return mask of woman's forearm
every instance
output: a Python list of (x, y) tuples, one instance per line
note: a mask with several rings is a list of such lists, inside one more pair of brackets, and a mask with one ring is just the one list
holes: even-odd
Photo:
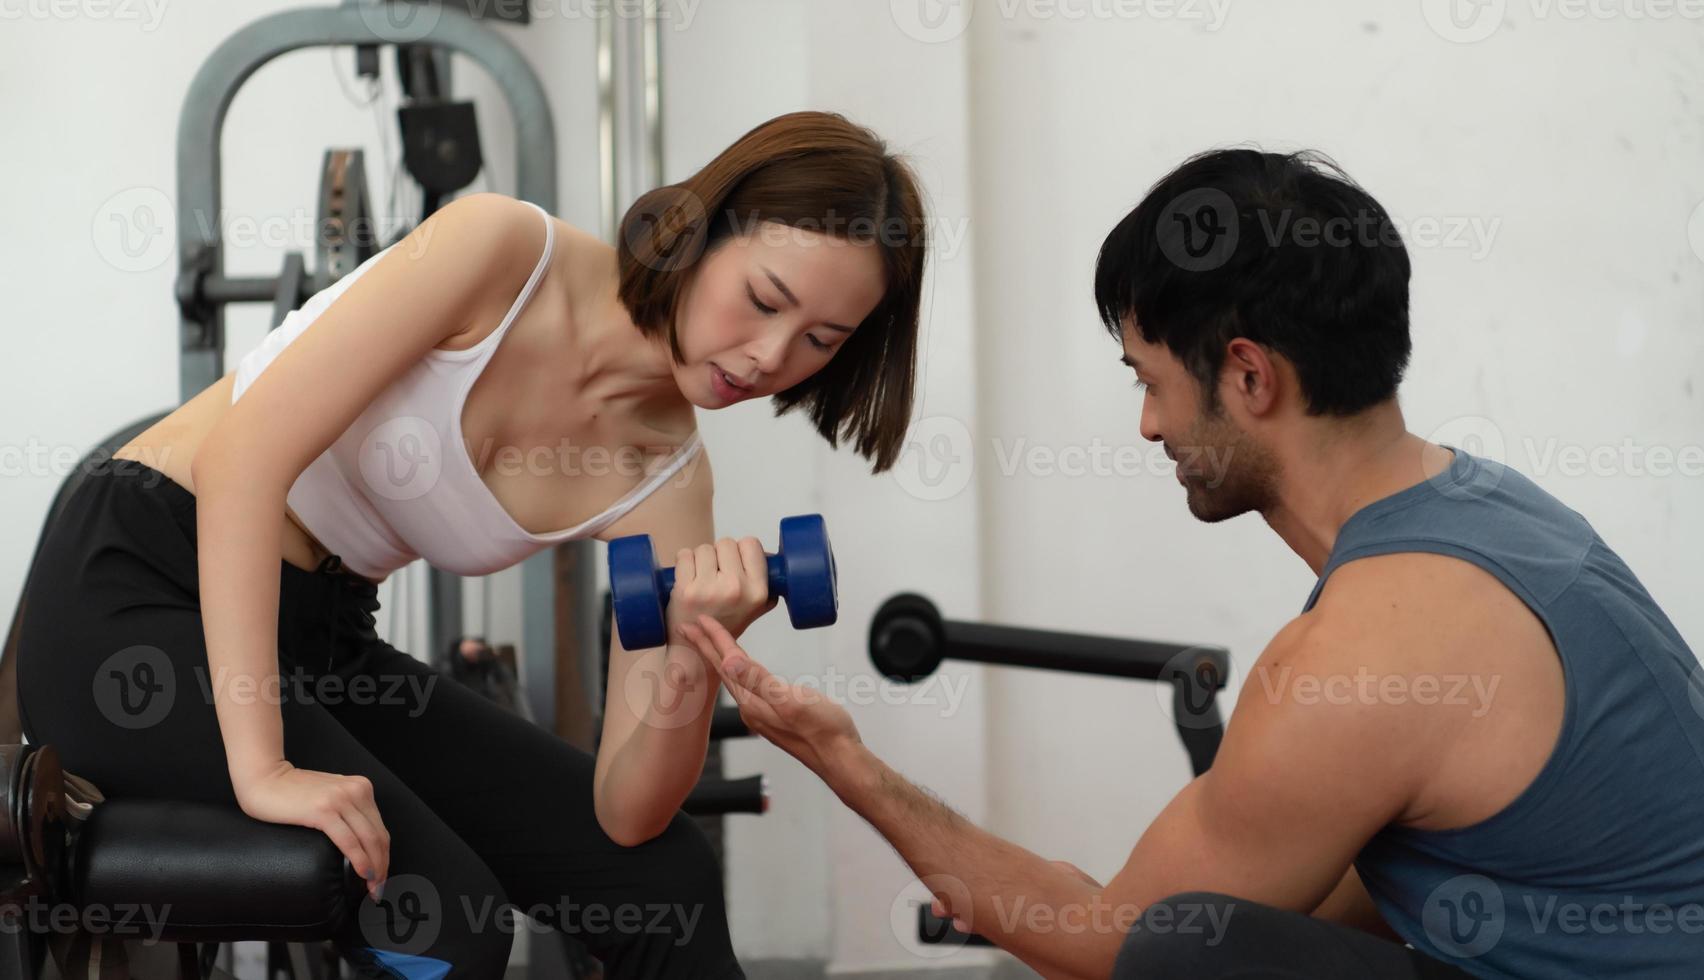
[(674, 650), (665, 673), (679, 690), (707, 692), (692, 700), (691, 706), (677, 705), (671, 710), (651, 704), (630, 735), (615, 749), (597, 799), (600, 823), (616, 842), (631, 846), (661, 834), (702, 776), (708, 746), (709, 724), (718, 687), (697, 655), (683, 650)]
[(195, 473), (200, 596), (209, 670), (204, 689), (212, 695), (232, 781), (237, 790), (258, 776), (277, 770), (285, 762), (278, 678), (278, 600), (286, 492), (237, 472), (238, 466), (199, 466)]

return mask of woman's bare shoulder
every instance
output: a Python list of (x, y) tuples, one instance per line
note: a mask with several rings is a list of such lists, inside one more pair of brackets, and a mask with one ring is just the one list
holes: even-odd
[(618, 272), (616, 249), (596, 235), (556, 217), (557, 251), (554, 264), (567, 288), (576, 312), (592, 309), (595, 303), (614, 295)]

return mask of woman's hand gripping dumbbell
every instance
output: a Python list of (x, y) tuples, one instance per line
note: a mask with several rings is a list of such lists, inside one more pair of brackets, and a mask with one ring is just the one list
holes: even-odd
[[(738, 588), (740, 580), (767, 582), (768, 603), (744, 623), (724, 623), (736, 638), (753, 619), (772, 608), (777, 598), (786, 597), (790, 619), (795, 628), (825, 626), (836, 622), (838, 605), (835, 562), (821, 515), (799, 515), (781, 520), (779, 553), (765, 556), (754, 538), (724, 539), (712, 548), (718, 567), (724, 571), (714, 582), (699, 578), (697, 567), (700, 563), (687, 548), (677, 554), (678, 567), (658, 568), (649, 535), (634, 535), (610, 541), (608, 558), (611, 595), (617, 631), (624, 649), (635, 650), (663, 646), (667, 638), (668, 606), (678, 578), (691, 581), (693, 594), (713, 602), (719, 591)], [(731, 605), (739, 597), (727, 596)]]

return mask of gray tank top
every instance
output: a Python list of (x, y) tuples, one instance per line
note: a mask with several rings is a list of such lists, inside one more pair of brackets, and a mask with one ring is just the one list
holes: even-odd
[(1414, 947), (1481, 977), (1704, 978), (1704, 675), (1694, 654), (1631, 571), (1582, 518), (1512, 468), (1456, 450), (1451, 468), (1434, 478), (1366, 506), (1347, 520), (1305, 608), (1312, 608), (1329, 576), (1346, 561), (1395, 552), (1426, 552), (1454, 556), (1493, 574), (1541, 618), (1557, 649), (1565, 675), (1565, 716), (1557, 745), (1538, 777), (1508, 808), (1473, 826), (1440, 832), (1388, 827), (1371, 839), (1354, 864), (1387, 922)]

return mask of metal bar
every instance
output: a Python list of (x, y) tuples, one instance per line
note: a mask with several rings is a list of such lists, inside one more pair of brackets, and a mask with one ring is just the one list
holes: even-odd
[(767, 780), (764, 776), (755, 775), (741, 778), (728, 780), (711, 777), (701, 780), (689, 794), (682, 807), (687, 814), (700, 817), (719, 816), (732, 813), (763, 814), (768, 808)]
[(428, 574), (427, 661), (436, 663), (440, 657), (457, 655), (449, 647), (463, 635), (462, 577), (429, 565)]
[(1211, 663), (1224, 663), (1225, 652), (1219, 648), (1154, 641), (1049, 631), (974, 622), (944, 620), (947, 657), (984, 663), (1160, 681), (1167, 670), (1185, 666), (1177, 659), (1195, 654)]
[(719, 705), (714, 709), (710, 733), (712, 741), (732, 738), (749, 737), (752, 733), (742, 716), (738, 707), (731, 705)]
[[(211, 247), (210, 279), (224, 275), (220, 221), (222, 187), (221, 138), (225, 117), (238, 90), (256, 70), (280, 55), (305, 47), (413, 43), (444, 47), (474, 59), (484, 67), (508, 99), (517, 128), (517, 195), (554, 212), (556, 160), (554, 121), (542, 86), (513, 44), (460, 11), (442, 6), (351, 3), (336, 7), (289, 10), (261, 18), (233, 34), (212, 53), (193, 78), (185, 97), (177, 131), (177, 223), (180, 270), (193, 269), (198, 251)], [(180, 320), (180, 400), (186, 402), (223, 374), (224, 310), (215, 305), (202, 321), (186, 316)]]
[(612, 241), (621, 213), (641, 195), (661, 183), (661, 153), (660, 102), (656, 13), (654, 5), (647, 4), (642, 18), (612, 12), (602, 20), (608, 27), (610, 81), (607, 106), (611, 123), (611, 153), (605, 162), (612, 176), (611, 199), (614, 209), (606, 216)]
[(1190, 759), (1192, 772), (1198, 776), (1206, 772), (1214, 760), (1223, 738), (1223, 724), (1216, 698), (1208, 701), (1204, 708), (1198, 706), (1199, 700), (1196, 693), (1186, 690), (1186, 684), (1174, 684), (1174, 716), (1180, 739)]
[(650, 168), (646, 175), (647, 189), (663, 182), (664, 136), (662, 121), (660, 36), (661, 32), (655, 4), (648, 4), (642, 24), (641, 46), (643, 59), (642, 70), (644, 78), (644, 116), (645, 132)]
[(598, 97), (599, 196), (600, 212), (603, 224), (602, 233), (606, 241), (615, 241), (621, 215), (616, 194), (615, 161), (615, 130), (616, 102), (613, 65), (615, 57), (612, 17), (607, 15), (597, 19), (596, 74)]
[[(221, 275), (207, 278), (203, 283), (202, 296), (210, 303), (272, 302), (276, 297), (279, 277), (242, 277), (228, 278)], [(301, 299), (309, 298), (304, 294)]]

